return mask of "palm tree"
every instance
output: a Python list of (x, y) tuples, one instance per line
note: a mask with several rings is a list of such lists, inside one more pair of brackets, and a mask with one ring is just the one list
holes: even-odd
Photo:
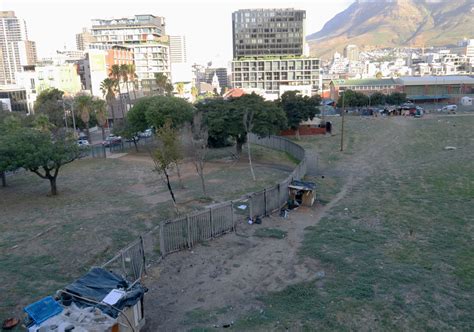
[(80, 95), (75, 98), (76, 109), (77, 108), (78, 109), (80, 116), (86, 127), (86, 132), (87, 138), (90, 142), (89, 123), (90, 119), (90, 115), (92, 111), (92, 103), (93, 101), (91, 96), (85, 95)]
[(115, 100), (115, 96), (117, 91), (117, 81), (108, 77), (101, 82), (101, 84), (100, 88), (105, 98), (107, 103), (111, 109), (112, 117), (114, 125), (116, 121), (115, 114), (113, 104)]
[(129, 69), (127, 64), (123, 64), (121, 65), (120, 66), (120, 76), (122, 80), (125, 84), (127, 90), (128, 100), (130, 100), (129, 81)]
[(198, 90), (196, 86), (192, 86), (191, 90), (191, 94), (194, 98), (195, 99), (196, 99), (199, 93), (198, 94)]
[(170, 95), (173, 90), (173, 85), (169, 82), (169, 78), (163, 73), (155, 73), (155, 80), (158, 87), (159, 94), (162, 95)]
[(179, 82), (178, 84), (177, 82), (177, 86), (176, 88), (179, 95), (180, 96), (181, 96), (185, 93), (184, 92), (185, 87), (183, 82)]
[(104, 100), (100, 99), (95, 99), (93, 102), (93, 109), (94, 109), (97, 121), (101, 127), (102, 133), (102, 139), (105, 140), (105, 128), (104, 128), (107, 123), (108, 117), (107, 107), (107, 103)]
[(119, 96), (120, 102), (120, 107), (122, 111), (122, 115), (124, 115), (123, 108), (123, 103), (122, 99), (120, 82), (122, 77), (122, 73), (121, 69), (119, 65), (112, 65), (111, 69), (110, 70), (109, 77), (117, 81), (117, 88)]
[(128, 67), (128, 72), (129, 80), (131, 80), (134, 94), (134, 101), (136, 98), (136, 92), (135, 90), (137, 78), (135, 65), (133, 64), (129, 64)]

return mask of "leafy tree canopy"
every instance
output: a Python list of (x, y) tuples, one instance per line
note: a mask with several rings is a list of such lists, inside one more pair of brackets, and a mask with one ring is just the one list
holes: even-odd
[(198, 104), (197, 108), (205, 114), (205, 120), (208, 127), (210, 143), (224, 144), (228, 137), (233, 138), (237, 143), (237, 152), (240, 153), (242, 145), (246, 140), (246, 130), (244, 124), (244, 115), (252, 114), (252, 125), (252, 132), (260, 136), (266, 136), (278, 133), (282, 129), (286, 128), (287, 124), (285, 113), (279, 106), (272, 102), (266, 101), (261, 97), (255, 94), (250, 94), (237, 98), (233, 98), (227, 101), (219, 98), (215, 99), (208, 99)]
[(298, 95), (297, 91), (286, 91), (281, 97), (278, 103), (285, 112), (287, 119), (288, 123), (288, 127), (294, 130), (298, 129), (301, 122), (313, 119), (315, 115), (319, 113), (320, 98), (319, 96), (311, 97)]
[(156, 128), (162, 128), (168, 120), (173, 128), (179, 128), (187, 122), (191, 122), (193, 117), (194, 109), (193, 105), (181, 98), (165, 96), (157, 96), (149, 98), (145, 103), (147, 109), (145, 114), (147, 122), (150, 126), (154, 126)]

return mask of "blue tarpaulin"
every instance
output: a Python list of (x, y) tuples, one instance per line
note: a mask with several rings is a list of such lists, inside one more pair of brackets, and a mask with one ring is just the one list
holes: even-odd
[(34, 322), (38, 325), (50, 318), (62, 312), (62, 308), (50, 295), (36, 302), (25, 307), (24, 310), (31, 318)]

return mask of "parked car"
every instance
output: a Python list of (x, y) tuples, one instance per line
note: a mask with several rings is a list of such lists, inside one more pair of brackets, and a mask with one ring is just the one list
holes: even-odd
[(126, 142), (130, 142), (139, 141), (140, 137), (139, 136), (135, 136), (131, 138), (126, 138), (125, 140)]
[(152, 136), (153, 132), (152, 129), (146, 129), (145, 131), (139, 134), (139, 137), (143, 138), (147, 138)]
[(122, 140), (121, 136), (111, 135), (109, 135), (102, 143), (103, 146), (108, 147), (109, 147), (113, 145), (117, 145), (122, 143)]
[(441, 111), (443, 112), (447, 112), (453, 114), (455, 114), (457, 110), (457, 105), (446, 105), (448, 106), (444, 106)]
[(86, 147), (90, 145), (89, 141), (87, 139), (81, 138), (79, 139), (78, 139), (77, 143), (79, 147)]

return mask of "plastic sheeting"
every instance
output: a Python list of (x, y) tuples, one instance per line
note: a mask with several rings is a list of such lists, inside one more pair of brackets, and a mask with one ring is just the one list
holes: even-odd
[[(129, 290), (130, 283), (120, 276), (112, 272), (107, 271), (101, 268), (92, 268), (86, 275), (85, 275), (66, 287), (65, 290), (70, 293), (89, 299), (100, 302), (114, 289), (121, 289), (126, 291), (126, 294), (113, 306), (121, 311), (125, 307), (132, 306), (142, 299), (147, 289), (137, 283)], [(94, 304), (85, 300), (80, 299), (73, 296), (74, 303), (80, 307), (90, 306), (92, 305), (98, 307), (101, 311), (114, 318), (118, 316), (118, 311), (105, 304)]]

